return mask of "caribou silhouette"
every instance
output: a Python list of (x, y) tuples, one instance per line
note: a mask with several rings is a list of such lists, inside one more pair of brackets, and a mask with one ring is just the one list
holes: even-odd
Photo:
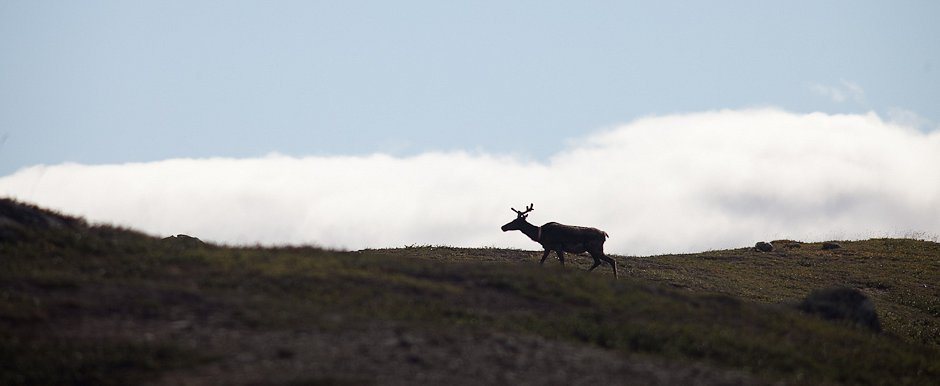
[(606, 255), (603, 251), (603, 245), (609, 235), (605, 232), (595, 228), (565, 225), (555, 222), (549, 222), (539, 227), (532, 224), (526, 220), (528, 213), (532, 211), (534, 205), (530, 204), (524, 212), (511, 208), (517, 214), (517, 218), (501, 227), (502, 231), (518, 230), (534, 241), (542, 245), (545, 250), (539, 264), (542, 265), (551, 251), (555, 251), (562, 267), (564, 267), (564, 253), (581, 253), (588, 252), (595, 262), (588, 271), (592, 271), (606, 261), (612, 267), (614, 276), (618, 277), (616, 261)]

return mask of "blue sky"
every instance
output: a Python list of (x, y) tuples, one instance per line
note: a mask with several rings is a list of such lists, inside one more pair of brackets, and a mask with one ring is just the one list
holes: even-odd
[[(707, 2), (407, 1), (1, 1), (0, 6), (0, 194), (100, 220), (130, 226), (157, 234), (189, 233), (225, 243), (309, 243), (352, 248), (422, 244), (531, 246), (529, 241), (493, 232), (513, 206), (537, 203), (532, 218), (598, 226), (612, 234), (611, 246), (621, 253), (652, 253), (741, 246), (762, 238), (816, 239), (940, 233), (940, 73), (940, 3), (933, 1), (711, 1)], [(396, 234), (379, 234), (370, 223), (403, 222)]]
[(0, 134), (7, 138), (0, 152), (0, 176), (26, 166), (67, 162), (94, 164), (215, 156), (248, 157), (277, 152), (294, 156), (385, 153), (405, 155), (434, 150), (467, 150), (517, 154), (542, 160), (566, 146), (567, 141), (597, 130), (650, 115), (771, 106), (795, 112), (876, 112), (884, 117), (901, 112), (913, 113), (932, 129), (940, 119), (940, 33), (935, 20), (940, 4), (930, 1), (699, 2), (576, 2), (528, 1), (499, 2), (375, 1), (319, 2), (165, 1), (133, 2), (4, 1), (0, 7)]

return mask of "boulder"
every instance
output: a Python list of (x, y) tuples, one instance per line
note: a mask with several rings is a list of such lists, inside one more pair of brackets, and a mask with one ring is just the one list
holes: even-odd
[(203, 246), (206, 244), (197, 238), (183, 234), (177, 234), (179, 235), (163, 238), (162, 242), (166, 244), (179, 247), (190, 248)]
[(880, 322), (873, 304), (868, 297), (857, 289), (847, 288), (830, 288), (811, 292), (796, 308), (827, 320), (840, 321), (877, 332), (881, 331)]
[(770, 252), (774, 250), (774, 246), (770, 243), (761, 241), (762, 242), (757, 242), (755, 246), (755, 249), (761, 252)]

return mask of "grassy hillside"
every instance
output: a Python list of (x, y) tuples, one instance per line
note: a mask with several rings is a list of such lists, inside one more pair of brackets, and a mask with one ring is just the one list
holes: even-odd
[[(184, 238), (161, 240), (128, 230), (95, 225), (3, 199), (0, 203), (0, 384), (258, 384), (263, 385), (482, 384), (930, 384), (940, 377), (940, 290), (940, 245), (910, 240), (876, 240), (842, 243), (842, 249), (822, 251), (819, 244), (804, 244), (763, 254), (746, 249), (677, 256), (617, 257), (623, 269), (620, 281), (603, 268), (587, 274), (588, 258), (575, 257), (564, 271), (553, 261), (537, 266), (538, 251), (429, 247), (341, 252), (310, 248), (223, 248)], [(858, 288), (872, 299), (885, 331), (881, 333), (808, 315), (792, 307), (812, 290), (834, 286)]]

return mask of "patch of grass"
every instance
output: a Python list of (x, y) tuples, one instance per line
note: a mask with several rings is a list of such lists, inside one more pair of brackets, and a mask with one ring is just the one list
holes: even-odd
[(116, 385), (139, 384), (162, 372), (194, 366), (206, 360), (197, 354), (165, 343), (146, 344), (121, 341), (69, 339), (38, 334), (32, 335), (7, 333), (0, 334), (3, 343), (0, 347), (0, 385), (61, 385), (72, 384), (95, 385)]
[(366, 386), (375, 384), (374, 381), (366, 379), (349, 378), (327, 377), (322, 378), (302, 379), (289, 382), (286, 386)]
[(762, 253), (749, 249), (707, 252), (698, 254), (657, 256), (637, 258), (621, 258), (627, 271), (633, 277), (665, 283), (696, 292), (715, 292), (766, 303), (796, 303), (814, 290), (835, 287), (857, 288), (871, 298), (878, 312), (885, 330), (911, 342), (940, 347), (940, 287), (932, 283), (940, 283), (940, 244), (915, 240), (875, 239), (867, 241), (839, 242), (844, 248), (826, 251), (821, 249), (821, 243), (804, 243), (801, 248)]

